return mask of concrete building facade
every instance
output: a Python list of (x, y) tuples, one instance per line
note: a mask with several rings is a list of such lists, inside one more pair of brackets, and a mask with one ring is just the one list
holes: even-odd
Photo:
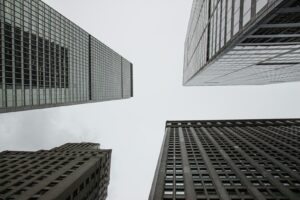
[(0, 153), (0, 200), (82, 200), (106, 200), (110, 174), (111, 150), (105, 150), (99, 149), (99, 144), (95, 143), (68, 143), (50, 150), (42, 150), (34, 152), (12, 151), (4, 151)]
[(264, 120), (232, 120), (200, 121), (168, 121), (166, 124), (165, 135), (154, 178), (149, 198), (149, 200), (296, 200), (300, 198), (300, 119), (269, 119)]

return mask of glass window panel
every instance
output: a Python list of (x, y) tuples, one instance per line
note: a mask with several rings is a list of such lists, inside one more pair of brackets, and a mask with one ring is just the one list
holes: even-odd
[(247, 24), (250, 20), (251, 16), (251, 2), (253, 2), (249, 0), (247, 1), (248, 0), (244, 1), (244, 4), (243, 13), (244, 11), (243, 16), (243, 26)]
[(227, 28), (226, 41), (229, 41), (231, 38), (231, 30), (232, 14), (232, 0), (228, 0), (227, 13)]
[(240, 13), (240, 0), (235, 0), (234, 11), (234, 29), (233, 33), (234, 35), (239, 31), (239, 27)]
[(256, 13), (258, 13), (262, 8), (263, 10), (263, 8), (268, 2), (268, 0), (257, 0), (256, 5)]

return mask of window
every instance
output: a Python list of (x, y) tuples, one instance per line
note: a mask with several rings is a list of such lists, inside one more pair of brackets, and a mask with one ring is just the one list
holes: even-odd
[(184, 195), (186, 193), (182, 190), (178, 190), (177, 192), (176, 190), (176, 195)]
[(171, 190), (165, 190), (164, 193), (166, 195), (172, 195), (173, 193), (173, 191)]
[(82, 191), (84, 188), (84, 183), (81, 183), (80, 187), (80, 191)]
[(73, 193), (73, 198), (75, 198), (78, 194), (78, 190), (76, 189)]

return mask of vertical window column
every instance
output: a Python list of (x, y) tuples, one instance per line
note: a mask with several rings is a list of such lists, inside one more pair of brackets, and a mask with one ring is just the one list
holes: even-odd
[[(91, 35), (89, 35), (88, 48), (88, 68), (89, 72), (88, 77), (88, 85), (89, 85), (88, 89), (89, 87), (88, 92), (89, 100), (91, 101), (93, 96), (92, 93), (92, 68), (91, 70), (92, 64), (92, 60), (91, 62), (92, 57), (91, 53), (92, 49), (91, 44)], [(94, 49), (93, 50), (94, 52)]]
[(13, 107), (13, 100), (14, 96), (13, 91), (13, 78), (14, 74), (13, 63), (13, 52), (12, 54), (13, 48), (13, 41), (12, 43), (13, 37), (13, 29), (12, 31), (13, 18), (12, 14), (13, 12), (12, 10), (13, 6), (12, 2), (6, 1), (5, 0), (5, 4), (4, 11), (5, 11), (4, 16), (5, 21), (4, 32), (4, 39), (5, 43), (4, 47), (5, 65), (5, 85), (6, 107)]
[(4, 79), (5, 75), (5, 65), (4, 48), (5, 45), (4, 40), (4, 7), (3, 0), (0, 0), (0, 17), (1, 15), (0, 22), (0, 48), (1, 52), (0, 59), (0, 109), (5, 107), (6, 100), (5, 97), (5, 83)]
[(171, 130), (170, 128), (166, 128), (165, 136), (164, 139), (160, 153), (160, 154), (157, 166), (154, 177), (155, 177), (154, 182), (153, 180), (152, 190), (151, 190), (149, 199), (155, 199), (159, 200), (163, 199), (164, 192), (164, 188), (168, 186), (173, 184), (173, 182), (164, 182), (167, 180), (166, 173), (166, 169), (168, 165), (168, 150), (170, 143), (170, 134)]
[[(195, 130), (193, 127), (190, 127), (191, 137), (194, 138), (197, 145), (199, 149), (203, 160), (205, 164), (208, 171), (209, 175), (211, 178), (219, 195), (222, 197), (222, 200), (230, 200), (230, 198), (227, 192), (223, 186), (221, 181), (213, 165), (211, 160), (204, 147)], [(207, 183), (206, 186), (209, 186)], [(208, 146), (208, 144), (205, 145)]]
[[(39, 7), (37, 3), (35, 6), (32, 6), (32, 15), (34, 15), (35, 20), (36, 21), (32, 22), (31, 33), (28, 35), (31, 35), (31, 42), (28, 44), (31, 44), (32, 48), (31, 56), (32, 64), (31, 62), (32, 80), (32, 91), (33, 105), (39, 105), (40, 103), (40, 94), (39, 90), (40, 80), (39, 75), (40, 77), (39, 60)], [(24, 24), (26, 28), (30, 31), (30, 28), (28, 24), (28, 27)], [(33, 34), (32, 30), (36, 31)], [(26, 29), (25, 32), (27, 31)]]
[(192, 175), (190, 166), (189, 164), (187, 151), (186, 146), (186, 141), (185, 141), (182, 128), (178, 128), (179, 130), (179, 137), (181, 153), (183, 169), (184, 181), (184, 185), (187, 185), (187, 187), (185, 187), (185, 198), (191, 200), (196, 200), (196, 195), (194, 187)]
[(0, 22), (0, 47), (1, 53), (0, 62), (0, 84), (1, 82), (0, 89), (0, 108), (5, 108), (6, 106), (6, 98), (5, 80), (5, 53), (4, 55), (5, 49), (5, 45), (4, 26), (5, 22), (4, 17), (4, 5), (3, 0), (0, 0), (0, 17), (1, 15)]
[(208, 1), (207, 4), (208, 4), (207, 19), (208, 20), (207, 27), (207, 47), (206, 62), (209, 61), (210, 57), (210, 53), (211, 49), (210, 51), (211, 47), (210, 49), (211, 43), (211, 24), (210, 20), (211, 16), (211, 1)]
[(230, 157), (223, 149), (223, 147), (219, 145), (217, 141), (212, 137), (206, 128), (202, 127), (201, 126), (201, 130), (206, 136), (214, 146), (221, 154), (223, 158), (227, 161), (227, 163), (235, 173), (240, 179), (242, 183), (246, 186), (249, 193), (253, 195), (257, 200), (265, 200), (264, 195), (256, 188), (252, 187), (251, 183), (244, 174)]
[[(35, 69), (36, 63), (35, 64), (36, 58), (36, 37), (31, 36), (36, 30), (35, 23), (37, 19), (36, 20), (35, 13), (35, 8), (33, 8), (30, 14), (30, 12), (21, 11), (22, 13), (22, 17), (23, 17), (21, 26), (22, 28), (22, 43), (23, 47), (22, 52), (22, 61), (24, 76), (24, 106), (29, 106), (33, 105), (33, 84), (35, 87), (36, 83), (36, 67)], [(28, 23), (23, 20), (26, 18), (32, 18), (31, 27), (29, 30)], [(26, 23), (27, 27), (24, 27)], [(19, 6), (23, 6), (25, 5), (21, 5)], [(26, 12), (26, 16), (24, 16), (25, 14)], [(33, 81), (35, 81), (34, 85)], [(21, 7), (20, 10), (22, 10)]]
[(15, 94), (16, 102), (15, 106), (19, 106), (17, 107), (23, 106), (24, 102), (24, 68), (22, 54), (22, 48), (23, 40), (22, 35), (23, 37), (23, 33), (21, 22), (21, 18), (23, 17), (21, 14), (21, 6), (18, 0), (17, 0), (15, 1), (14, 2), (14, 23), (13, 27), (14, 33), (14, 49), (15, 77), (15, 88), (16, 92)]
[(61, 54), (62, 54), (61, 50), (59, 43), (60, 45), (61, 39), (61, 20), (59, 15), (57, 13), (56, 18), (57, 21), (56, 26), (56, 95), (57, 103), (62, 103), (62, 75), (61, 58)]

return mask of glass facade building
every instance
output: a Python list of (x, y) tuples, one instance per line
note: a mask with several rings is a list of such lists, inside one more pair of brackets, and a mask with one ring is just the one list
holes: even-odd
[(149, 198), (149, 200), (300, 200), (300, 119), (266, 119), (264, 120), (227, 120), (205, 121), (168, 121), (166, 124), (165, 135), (154, 178)]
[(0, 46), (1, 50), (0, 63), (0, 112), (6, 112), (65, 105), (69, 105), (76, 104), (126, 98), (132, 97), (132, 64), (127, 60), (102, 43), (75, 24), (40, 0), (0, 0)]
[(198, 85), (257, 85), (296, 81), (300, 81), (300, 12), (299, 8), (300, 4), (298, 0), (194, 0), (193, 4), (186, 37), (185, 48), (183, 78), (183, 84), (187, 86)]
[(77, 200), (81, 199), (88, 200), (105, 200), (107, 196), (107, 192), (110, 176), (111, 150), (104, 150), (99, 148), (100, 145), (96, 143), (68, 143), (50, 150), (41, 150), (34, 152), (12, 151), (4, 151), (0, 153), (0, 200)]

